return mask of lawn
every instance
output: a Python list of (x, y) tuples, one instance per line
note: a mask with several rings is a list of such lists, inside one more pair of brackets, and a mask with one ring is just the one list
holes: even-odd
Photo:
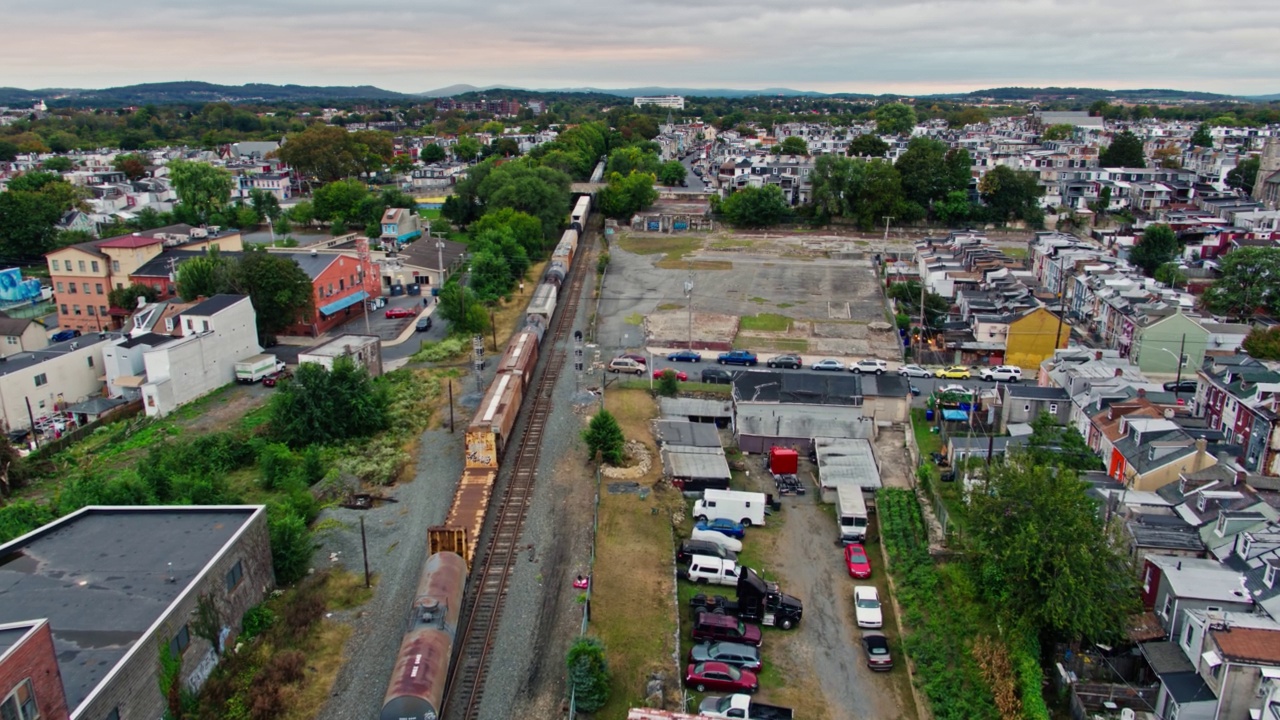
[(923, 460), (927, 461), (932, 453), (941, 451), (942, 441), (940, 435), (933, 431), (934, 426), (925, 420), (925, 410), (916, 408), (911, 410), (912, 425), (915, 439)]
[(641, 255), (664, 254), (667, 260), (677, 261), (682, 259), (688, 254), (702, 247), (702, 238), (687, 236), (667, 236), (635, 235), (626, 234), (614, 241), (618, 247), (628, 252)]
[(771, 313), (760, 313), (755, 315), (745, 316), (740, 317), (740, 330), (747, 331), (770, 332), (785, 332), (790, 330), (793, 320), (787, 316)]

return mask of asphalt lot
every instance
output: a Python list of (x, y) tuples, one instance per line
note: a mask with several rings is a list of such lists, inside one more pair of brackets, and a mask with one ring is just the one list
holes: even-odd
[[(406, 296), (386, 297), (388, 304), (382, 308), (368, 311), (368, 331), (366, 328), (364, 311), (353, 310), (352, 319), (330, 332), (330, 335), (345, 334), (370, 334), (379, 336), (384, 342), (394, 340), (403, 332), (405, 328), (416, 322), (416, 315), (424, 309), (424, 301), (434, 302), (435, 298), (425, 294), (421, 296)], [(430, 330), (412, 335), (404, 342), (398, 345), (384, 346), (382, 352), (384, 362), (407, 357), (417, 351), (422, 341), (439, 341), (446, 336), (445, 323), (433, 313), (432, 317), (433, 325)], [(416, 313), (414, 317), (391, 319), (386, 318), (385, 313), (391, 307), (406, 308)]]

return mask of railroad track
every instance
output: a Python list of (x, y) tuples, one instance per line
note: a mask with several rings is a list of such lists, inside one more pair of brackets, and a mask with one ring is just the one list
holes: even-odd
[(537, 390), (518, 444), (507, 456), (514, 458), (511, 477), (498, 505), (490, 538), (478, 556), (469, 601), (465, 607), (445, 695), (444, 716), (453, 720), (477, 720), (490, 661), (489, 655), (505, 603), (507, 586), (520, 550), (519, 542), (533, 493), (545, 430), (551, 413), (554, 389), (567, 360), (567, 352), (557, 347), (563, 342), (575, 320), (588, 261), (583, 243), (570, 279), (568, 296), (554, 318), (544, 345), (554, 349), (533, 383)]

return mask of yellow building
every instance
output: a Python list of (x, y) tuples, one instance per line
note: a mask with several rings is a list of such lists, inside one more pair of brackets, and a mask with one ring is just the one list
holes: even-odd
[(1052, 356), (1055, 350), (1067, 347), (1071, 329), (1065, 322), (1060, 322), (1060, 318), (1043, 307), (1040, 307), (1027, 312), (1019, 318), (1009, 323), (1006, 341), (1005, 364), (1018, 366), (1029, 372), (1038, 372), (1041, 363)]

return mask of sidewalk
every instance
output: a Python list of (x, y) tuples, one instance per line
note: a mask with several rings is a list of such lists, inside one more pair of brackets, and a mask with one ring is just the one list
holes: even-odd
[(438, 303), (433, 303), (418, 314), (407, 326), (395, 340), (381, 340), (381, 346), (385, 348), (400, 345), (407, 341), (416, 331), (416, 325), (419, 320), (429, 317), (433, 314), (436, 307), (438, 307)]

